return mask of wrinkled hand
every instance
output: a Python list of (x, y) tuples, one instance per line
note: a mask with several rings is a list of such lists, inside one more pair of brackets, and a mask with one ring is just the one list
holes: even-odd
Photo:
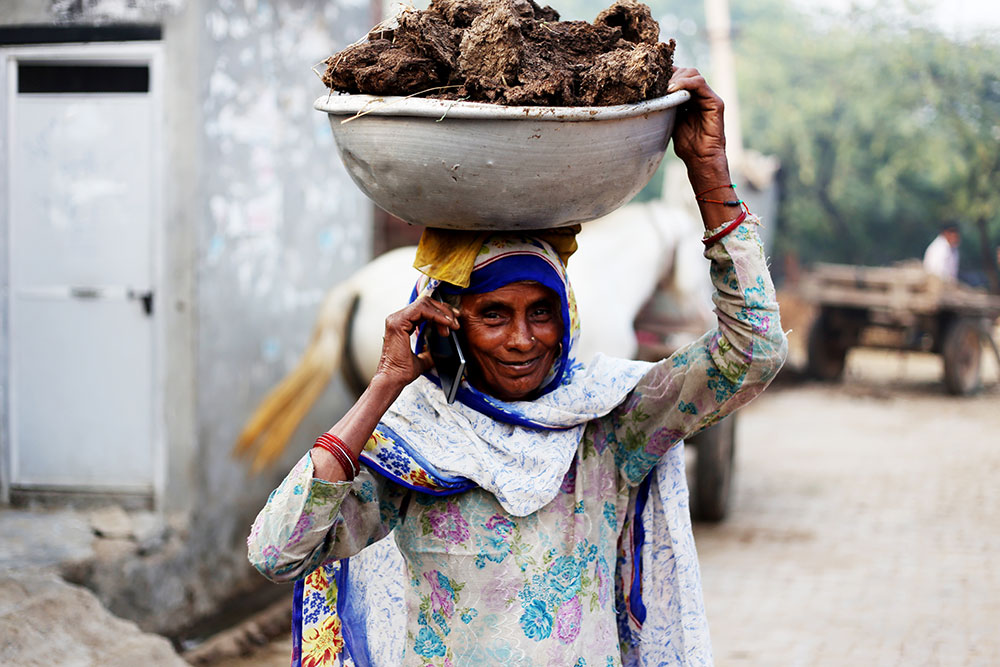
[[(726, 145), (724, 126), (724, 104), (721, 98), (710, 88), (702, 75), (694, 68), (678, 68), (673, 72), (667, 91), (688, 90), (692, 98), (678, 109), (672, 138), (675, 152), (685, 165), (694, 194), (714, 193), (711, 199), (736, 200), (736, 193), (731, 187), (732, 180), (725, 151)], [(724, 205), (699, 197), (698, 204), (705, 230), (714, 230), (732, 219), (736, 212)]]
[(672, 139), (675, 153), (686, 165), (690, 171), (711, 168), (720, 160), (725, 161), (724, 102), (711, 88), (696, 68), (676, 68), (672, 76), (668, 86), (668, 93), (686, 89), (691, 95), (691, 100), (678, 109)]
[(381, 375), (401, 387), (409, 384), (433, 365), (429, 352), (425, 349), (419, 356), (412, 353), (411, 336), (424, 321), (431, 326), (437, 326), (439, 334), (446, 335), (450, 330), (459, 328), (458, 312), (447, 304), (432, 299), (427, 295), (422, 295), (402, 309), (390, 315), (386, 319), (382, 353), (376, 372), (376, 376)]

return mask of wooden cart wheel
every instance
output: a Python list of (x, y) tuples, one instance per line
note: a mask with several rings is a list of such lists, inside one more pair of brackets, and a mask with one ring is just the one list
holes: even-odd
[(821, 315), (812, 322), (807, 341), (807, 370), (810, 377), (824, 381), (834, 381), (839, 379), (844, 371), (847, 349), (838, 339), (835, 332), (830, 329), (828, 321)]
[(732, 483), (735, 448), (735, 416), (731, 415), (687, 440), (687, 444), (696, 446), (694, 485), (691, 491), (691, 514), (693, 519), (702, 521), (715, 522), (721, 521), (727, 514)]
[(978, 324), (975, 320), (968, 318), (958, 318), (951, 323), (945, 334), (942, 350), (944, 365), (944, 383), (949, 393), (956, 395), (968, 395), (978, 390), (981, 386), (980, 365), (982, 349)]

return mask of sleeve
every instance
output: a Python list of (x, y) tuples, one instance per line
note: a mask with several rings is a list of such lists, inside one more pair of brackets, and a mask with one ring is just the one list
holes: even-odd
[(372, 473), (365, 466), (353, 482), (332, 483), (314, 478), (312, 458), (307, 452), (270, 496), (254, 522), (247, 540), (249, 561), (262, 575), (275, 582), (287, 582), (306, 576), (327, 560), (346, 558), (389, 534), (400, 520), (400, 507), (408, 491)]
[(923, 260), (924, 271), (945, 279), (956, 280), (958, 273), (958, 259), (957, 252), (953, 249), (945, 238), (939, 235), (926, 249)]
[(923, 260), (923, 265), (925, 270), (930, 273), (940, 276), (947, 274), (945, 246), (939, 242), (939, 236), (926, 248)]
[(757, 231), (758, 218), (749, 216), (738, 228), (706, 248), (705, 255), (710, 261), (718, 327), (652, 367), (625, 401), (597, 424), (595, 444), (598, 448), (611, 447), (617, 464), (629, 485), (639, 484), (664, 453), (677, 442), (713, 424), (760, 394), (778, 372), (787, 355), (787, 339), (781, 327), (776, 296)]

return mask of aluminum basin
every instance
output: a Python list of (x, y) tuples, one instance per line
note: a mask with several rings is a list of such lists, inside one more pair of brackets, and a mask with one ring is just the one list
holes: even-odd
[(690, 99), (685, 90), (639, 104), (604, 107), (521, 107), (428, 99), (334, 94), (316, 99), (315, 109), (328, 113), (338, 151), (353, 180), (378, 206), (408, 222), (426, 226), (462, 229), (538, 229), (569, 225), (598, 218), (625, 204), (648, 183), (661, 161), (671, 135), (677, 106)]

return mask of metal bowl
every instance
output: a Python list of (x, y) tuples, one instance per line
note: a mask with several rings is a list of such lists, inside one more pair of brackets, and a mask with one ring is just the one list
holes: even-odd
[(528, 107), (416, 98), (334, 94), (317, 99), (315, 109), (328, 113), (338, 151), (353, 180), (378, 206), (408, 222), (427, 226), (460, 229), (539, 229), (569, 225), (601, 217), (629, 201), (650, 179), (660, 163), (671, 136), (677, 106), (690, 99), (685, 90), (634, 105), (599, 107)]

